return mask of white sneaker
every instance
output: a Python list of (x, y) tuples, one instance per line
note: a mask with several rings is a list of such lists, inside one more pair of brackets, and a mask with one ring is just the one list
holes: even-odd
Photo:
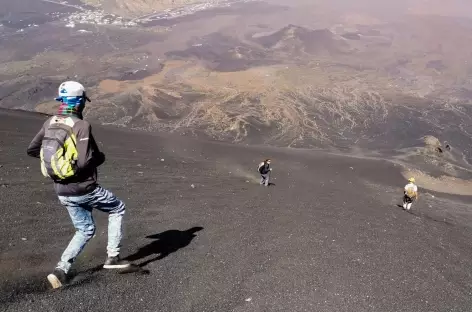
[(131, 265), (128, 261), (119, 259), (119, 256), (115, 256), (117, 257), (109, 257), (107, 258), (103, 267), (103, 268), (108, 269), (121, 269), (129, 267)]

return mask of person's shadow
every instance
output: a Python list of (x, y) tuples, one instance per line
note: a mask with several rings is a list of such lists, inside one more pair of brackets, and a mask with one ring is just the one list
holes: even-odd
[(194, 237), (196, 237), (195, 233), (204, 229), (201, 227), (194, 227), (184, 231), (174, 230), (163, 231), (164, 232), (147, 236), (145, 238), (154, 239), (151, 243), (139, 248), (137, 252), (126, 257), (125, 260), (132, 261), (137, 261), (153, 255), (158, 255), (157, 257), (153, 257), (139, 264), (140, 268), (148, 264), (166, 257), (170, 254), (190, 244)]

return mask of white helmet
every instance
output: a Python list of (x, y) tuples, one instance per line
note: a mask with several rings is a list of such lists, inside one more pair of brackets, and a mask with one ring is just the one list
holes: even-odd
[(86, 100), (90, 102), (90, 99), (86, 96), (85, 89), (83, 85), (75, 81), (65, 81), (59, 86), (58, 91), (59, 97), (73, 97), (78, 96), (82, 97), (83, 96)]

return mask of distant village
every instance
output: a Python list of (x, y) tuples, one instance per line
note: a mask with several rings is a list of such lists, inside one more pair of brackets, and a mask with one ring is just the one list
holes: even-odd
[(84, 10), (80, 12), (73, 13), (62, 21), (67, 22), (66, 27), (74, 28), (78, 24), (112, 25), (123, 27), (134, 27), (140, 25), (144, 26), (148, 23), (159, 20), (166, 19), (171, 19), (193, 14), (202, 11), (214, 8), (229, 7), (236, 3), (244, 3), (253, 1), (255, 0), (235, 0), (221, 1), (207, 0), (207, 2), (187, 6), (174, 9), (167, 9), (163, 11), (150, 13), (133, 19), (129, 19), (113, 14), (107, 13), (102, 10)]
[(63, 20), (65, 22), (67, 22), (66, 27), (74, 28), (78, 24), (84, 24), (107, 25), (112, 25), (124, 27), (133, 27), (138, 25), (137, 21), (123, 19), (123, 17), (112, 14), (108, 14), (101, 10), (97, 10), (93, 11), (90, 10), (74, 13)]
[[(184, 6), (185, 7), (172, 8), (161, 11), (156, 11), (134, 18), (127, 18), (98, 9), (68, 3), (68, 1), (48, 0), (40, 0), (42, 1), (73, 8), (78, 11), (72, 13), (56, 12), (46, 13), (55, 20), (60, 20), (65, 23), (65, 27), (72, 28), (81, 27), (78, 25), (107, 25), (128, 28), (128, 27), (147, 26), (156, 21), (163, 20), (168, 20), (188, 15), (194, 14), (201, 11), (217, 8), (229, 7), (237, 3), (245, 3), (254, 1), (256, 0), (203, 0), (206, 2)], [(15, 31), (22, 32), (31, 27), (38, 27), (39, 25), (35, 23), (24, 24)], [(5, 20), (0, 26), (4, 24), (9, 25), (11, 21)], [(90, 32), (89, 30), (79, 29), (78, 32)]]

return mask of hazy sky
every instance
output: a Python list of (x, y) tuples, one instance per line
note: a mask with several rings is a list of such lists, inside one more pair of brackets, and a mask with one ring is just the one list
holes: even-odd
[(320, 8), (333, 9), (343, 11), (357, 11), (363, 13), (385, 16), (394, 16), (400, 14), (414, 13), (415, 14), (429, 14), (451, 16), (459, 16), (472, 18), (472, 0), (328, 0), (266, 0), (267, 2), (297, 6), (316, 6)]

